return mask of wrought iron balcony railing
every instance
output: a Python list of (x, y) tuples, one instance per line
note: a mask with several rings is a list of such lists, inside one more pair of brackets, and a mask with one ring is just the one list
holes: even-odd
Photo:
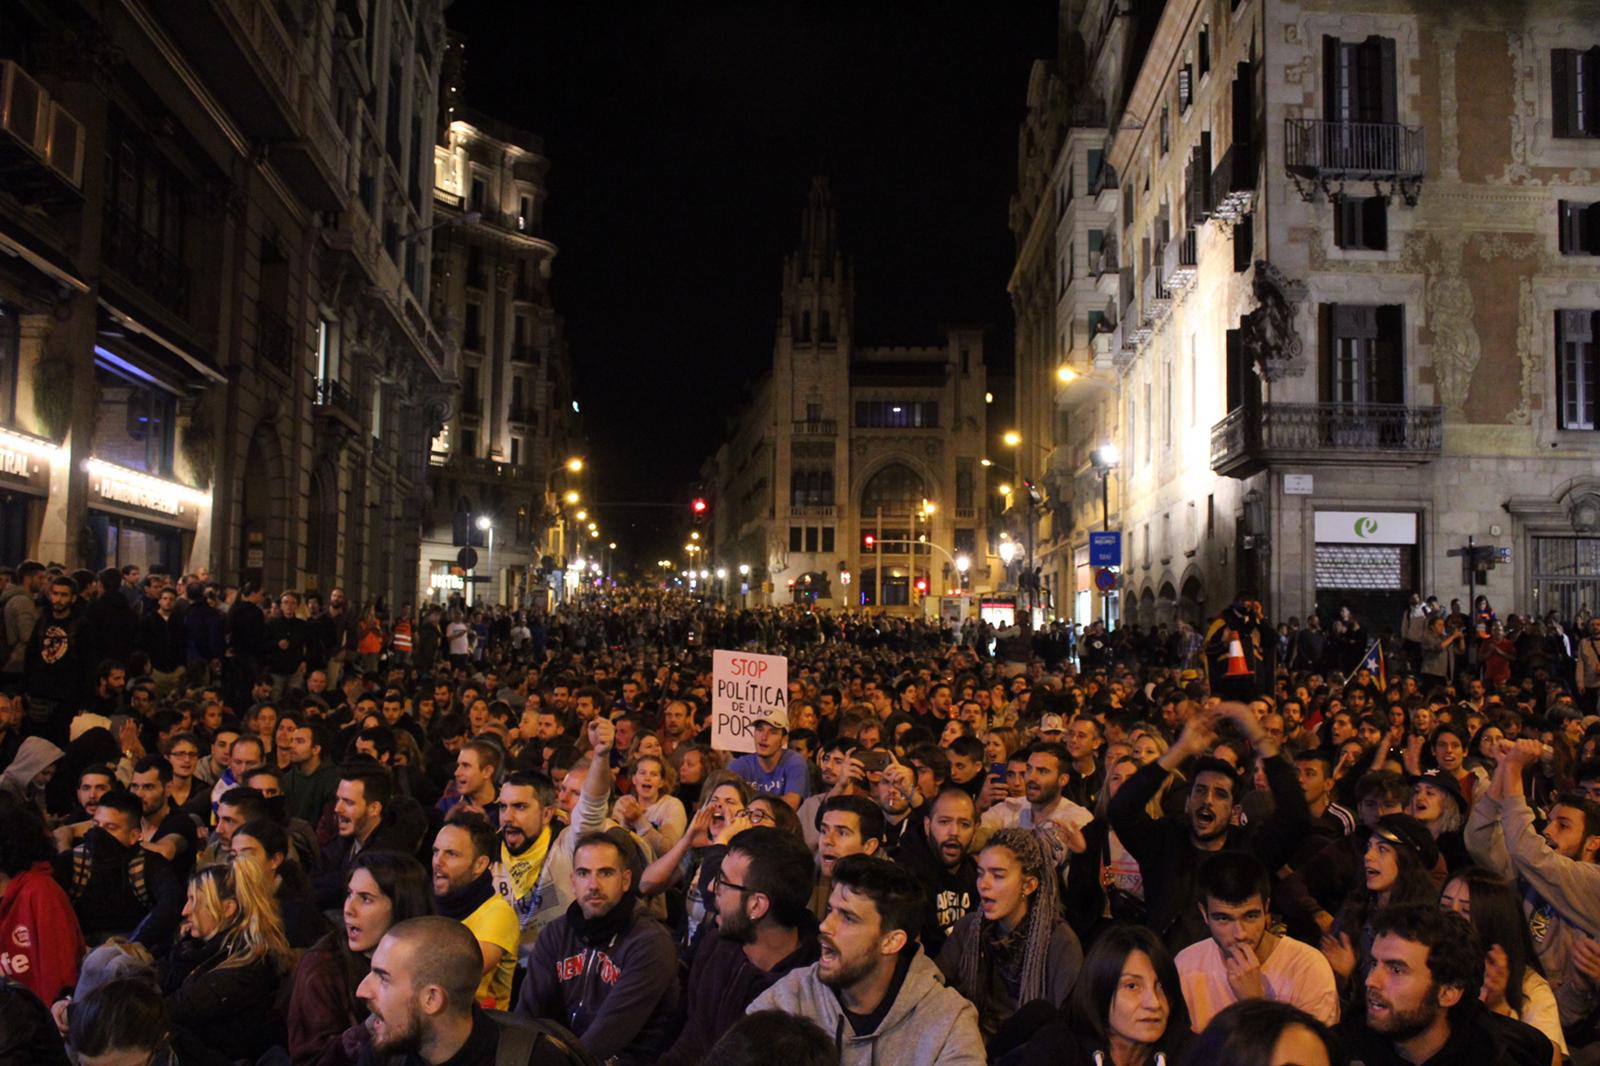
[(1211, 469), (1221, 476), (1246, 477), (1275, 462), (1330, 465), (1415, 465), (1435, 459), (1442, 451), (1442, 407), (1395, 404), (1271, 403), (1237, 407), (1211, 429)]
[(1388, 182), (1398, 189), (1409, 204), (1415, 204), (1425, 170), (1425, 153), (1423, 129), (1390, 122), (1354, 122), (1286, 118), (1285, 166), (1293, 178), (1311, 180), (1313, 186), (1300, 186), (1301, 195), (1308, 197), (1309, 190), (1338, 182)]

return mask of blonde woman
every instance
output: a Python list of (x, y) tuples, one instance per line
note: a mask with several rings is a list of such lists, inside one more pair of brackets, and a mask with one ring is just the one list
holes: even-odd
[(633, 831), (649, 844), (655, 856), (665, 854), (683, 836), (688, 824), (688, 816), (683, 803), (672, 793), (677, 783), (674, 771), (666, 759), (658, 755), (642, 755), (636, 758), (629, 770), (632, 792), (617, 799), (612, 811), (612, 818)]
[(171, 1009), (173, 1024), (189, 1032), (228, 1059), (255, 1061), (270, 1048), (284, 1042), (284, 1018), (274, 1007), (281, 980), (295, 961), (284, 933), (271, 875), (254, 855), (238, 855), (230, 865), (216, 864), (199, 868), (190, 879), (179, 939), (161, 966), (162, 989)]

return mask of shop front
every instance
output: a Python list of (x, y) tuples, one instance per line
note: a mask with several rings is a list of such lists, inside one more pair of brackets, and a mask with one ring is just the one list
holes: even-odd
[(1400, 617), (1417, 582), (1419, 538), (1416, 512), (1344, 511), (1317, 511), (1314, 515), (1316, 611), (1327, 621), (1337, 616), (1340, 607), (1347, 607), (1370, 632), (1377, 633)]
[(83, 552), (87, 565), (94, 569), (135, 565), (148, 572), (151, 567), (162, 566), (175, 576), (183, 574), (203, 512), (209, 510), (210, 494), (96, 458), (87, 463), (89, 503)]
[(0, 427), (0, 560), (8, 564), (18, 563), (30, 555), (30, 544), (36, 543), (38, 531), (42, 523), (50, 488), (52, 465), (62, 453), (54, 443)]

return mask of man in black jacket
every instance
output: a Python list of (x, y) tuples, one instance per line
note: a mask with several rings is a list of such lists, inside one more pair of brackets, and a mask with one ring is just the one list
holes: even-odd
[[(1139, 864), (1143, 876), (1149, 925), (1176, 952), (1208, 935), (1197, 904), (1196, 873), (1206, 855), (1229, 848), (1253, 852), (1271, 870), (1279, 870), (1289, 861), (1308, 829), (1311, 819), (1294, 763), (1281, 754), (1278, 740), (1267, 734), (1245, 703), (1226, 702), (1188, 721), (1178, 739), (1158, 761), (1142, 768), (1111, 799), (1108, 811), (1112, 828)], [(1258, 826), (1236, 827), (1231, 822), (1243, 785), (1230, 763), (1205, 754), (1211, 749), (1217, 725), (1225, 719), (1236, 724), (1262, 762), (1275, 802), (1275, 812)], [(1169, 775), (1192, 757), (1198, 757), (1188, 773), (1189, 789), (1183, 819), (1153, 819), (1145, 808)]]
[(1552, 1042), (1534, 1027), (1485, 1009), (1477, 994), (1484, 977), (1485, 952), (1470, 924), (1464, 918), (1428, 903), (1393, 906), (1379, 912), (1374, 922), (1373, 965), (1365, 983), (1365, 1015), (1347, 1017), (1339, 1031), (1354, 1060), (1373, 1066), (1426, 1063), (1430, 1066), (1545, 1066), (1555, 1060)]
[(260, 675), (267, 643), (266, 620), (261, 604), (263, 597), (260, 589), (246, 582), (240, 588), (226, 615), (226, 656), (223, 672), (230, 705), (242, 707), (256, 701), (251, 698), (250, 689)]
[(971, 851), (978, 823), (976, 803), (963, 787), (951, 785), (941, 791), (928, 806), (923, 826), (924, 835), (902, 852), (898, 861), (918, 874), (927, 890), (929, 908), (920, 935), (923, 951), (935, 959), (956, 923), (978, 905), (977, 870)]
[(687, 986), (687, 1018), (678, 1038), (658, 1061), (663, 1066), (688, 1066), (701, 1062), (714, 1044), (739, 1019), (756, 996), (792, 970), (815, 962), (819, 953), (816, 922), (808, 907), (816, 868), (809, 850), (797, 837), (774, 828), (758, 827), (740, 831), (730, 842), (714, 886), (713, 901), (720, 919), (717, 929), (700, 937), (690, 965)]
[(313, 881), (316, 905), (325, 910), (336, 910), (342, 903), (349, 871), (356, 858), (365, 850), (389, 850), (414, 855), (426, 830), (425, 816), (415, 825), (394, 810), (392, 780), (387, 770), (370, 760), (341, 768), (334, 804), (337, 836), (322, 849), (322, 870)]
[(281, 595), (279, 603), (280, 615), (267, 624), (267, 636), (264, 664), (274, 679), (274, 698), (281, 698), (288, 687), (300, 684), (305, 672), (308, 656), (308, 623), (299, 617), (299, 595), (287, 590)]
[(77, 586), (70, 577), (60, 575), (49, 581), (49, 605), (39, 616), (27, 644), (24, 668), (30, 711), (38, 718), (49, 718), (51, 736), (64, 744), (68, 726), (86, 692), (94, 664), (86, 660), (80, 632), (81, 612), (77, 602)]

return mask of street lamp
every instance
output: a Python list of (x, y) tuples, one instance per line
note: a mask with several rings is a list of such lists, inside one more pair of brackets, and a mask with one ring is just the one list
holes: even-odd
[(1008, 447), (1016, 448), (1022, 443), (1022, 438), (1019, 432), (1013, 430), (1005, 433), (1002, 438), (1003, 443)]
[(493, 564), (493, 545), (494, 541), (493, 534), (494, 528), (491, 518), (487, 515), (480, 515), (476, 521), (476, 526), (487, 534), (487, 567), (491, 581), (495, 588), (495, 602), (499, 603), (499, 591)]
[(1003, 563), (1008, 566), (1016, 556), (1017, 546), (1015, 542), (1008, 540), (1002, 540), (999, 544), (998, 551)]
[(584, 460), (580, 457), (573, 457), (568, 459), (564, 465), (567, 470), (572, 473), (578, 473), (582, 472), (585, 466)]
[(576, 490), (567, 490), (563, 497), (564, 501), (570, 505), (575, 505), (579, 503), (581, 499), (580, 493)]

